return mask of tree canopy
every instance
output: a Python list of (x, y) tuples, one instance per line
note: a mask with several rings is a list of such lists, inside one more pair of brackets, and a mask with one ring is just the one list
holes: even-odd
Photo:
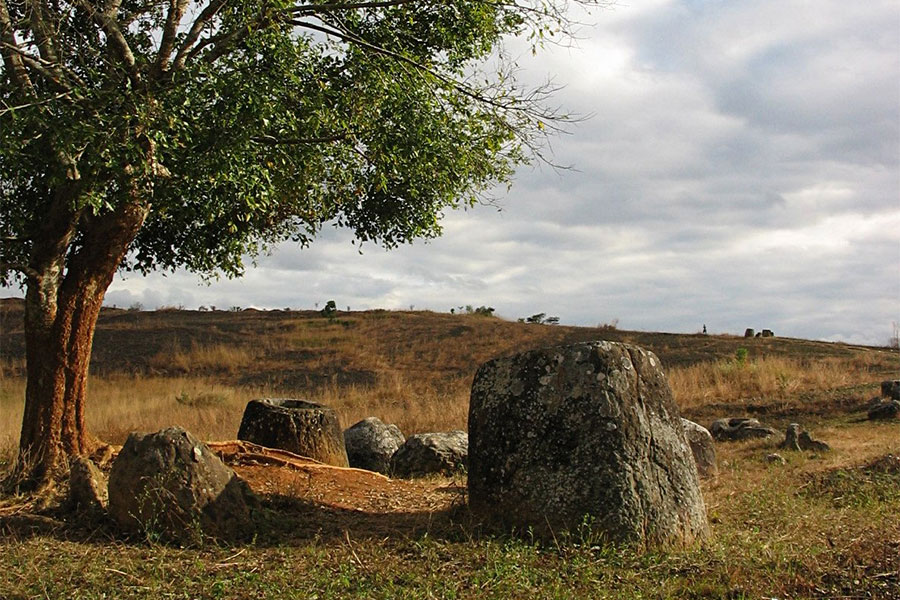
[(0, 283), (25, 285), (26, 394), (16, 473), (38, 486), (51, 481), (69, 455), (89, 453), (96, 443), (84, 430), (86, 384), (94, 331), (105, 292), (119, 267), (140, 271), (185, 268), (202, 273), (241, 274), (243, 258), (286, 239), (307, 245), (326, 222), (350, 228), (360, 240), (391, 246), (440, 233), (439, 219), (446, 209), (475, 203), (490, 186), (509, 179), (517, 165), (530, 159), (541, 137), (558, 116), (542, 106), (547, 89), (523, 90), (502, 60), (494, 70), (481, 68), (505, 36), (526, 33), (535, 45), (550, 35), (564, 33), (567, 23), (566, 0), (312, 0), (305, 4), (283, 0), (19, 0), (0, 0)]
[[(48, 214), (59, 214), (60, 187), (67, 187), (65, 214), (79, 224), (140, 197), (149, 205), (147, 216), (122, 265), (142, 271), (183, 267), (203, 273), (240, 273), (243, 257), (286, 238), (307, 244), (325, 222), (351, 228), (359, 239), (389, 246), (440, 233), (439, 217), (446, 208), (472, 204), (495, 183), (508, 180), (554, 115), (542, 107), (543, 90), (519, 90), (509, 68), (489, 73), (479, 68), (506, 35), (529, 32), (538, 38), (565, 25), (564, 6), (541, 2), (387, 0), (351, 2), (226, 1), (3, 2), (0, 11), (4, 72), (0, 86), (0, 194), (1, 277), (9, 283), (17, 273), (28, 275), (35, 244)], [(84, 233), (77, 224), (66, 249), (77, 253)]]

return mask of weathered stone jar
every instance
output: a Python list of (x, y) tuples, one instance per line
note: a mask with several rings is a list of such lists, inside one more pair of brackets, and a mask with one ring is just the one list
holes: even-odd
[(468, 483), (470, 507), (475, 514), (504, 526), (533, 531), (544, 536), (590, 524), (595, 533), (608, 540), (649, 547), (689, 545), (707, 534), (706, 512), (699, 488), (697, 471), (672, 394), (656, 356), (635, 346), (606, 342), (591, 342), (533, 351), (488, 362), (477, 371), (473, 384), (469, 416), (469, 462)]
[(166, 540), (192, 544), (200, 542), (207, 536), (235, 540), (251, 537), (254, 531), (252, 513), (259, 503), (248, 486), (204, 444), (190, 433), (179, 427), (173, 427), (154, 433), (131, 433), (114, 461), (109, 479), (109, 514), (122, 530), (129, 532), (142, 532)]
[(320, 404), (297, 399), (275, 398), (250, 400), (245, 409), (238, 433), (238, 439), (247, 441), (271, 448), (281, 449), (331, 465), (345, 467), (349, 465), (342, 432), (337, 415), (333, 409)]

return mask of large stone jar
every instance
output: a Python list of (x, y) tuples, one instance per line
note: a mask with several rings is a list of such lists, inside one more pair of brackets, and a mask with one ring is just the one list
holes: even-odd
[(113, 463), (108, 484), (109, 495), (108, 510), (113, 520), (126, 532), (139, 532), (165, 540), (183, 543), (198, 543), (208, 536), (232, 540), (250, 538), (254, 532), (252, 513), (259, 503), (248, 486), (204, 444), (190, 433), (179, 427), (173, 427), (154, 433), (131, 433)]
[(470, 507), (476, 515), (501, 525), (548, 536), (587, 525), (603, 539), (647, 547), (686, 546), (705, 536), (708, 528), (694, 460), (670, 389), (656, 356), (635, 346), (606, 342), (589, 342), (528, 352), (488, 362), (479, 369), (473, 382), (469, 418), (469, 460), (468, 483)]
[(238, 439), (247, 441), (271, 448), (281, 449), (331, 465), (345, 467), (349, 465), (342, 432), (336, 412), (327, 406), (298, 399), (268, 398), (249, 401), (245, 409), (238, 433)]

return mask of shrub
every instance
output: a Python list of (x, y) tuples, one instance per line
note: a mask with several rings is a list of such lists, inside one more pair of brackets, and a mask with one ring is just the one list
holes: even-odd
[(334, 318), (337, 312), (335, 300), (329, 300), (324, 307), (320, 312), (323, 317)]
[(546, 313), (541, 313), (537, 313), (529, 317), (525, 318), (520, 318), (518, 322), (523, 322), (535, 324), (544, 324), (555, 325), (559, 323), (559, 316), (546, 316)]

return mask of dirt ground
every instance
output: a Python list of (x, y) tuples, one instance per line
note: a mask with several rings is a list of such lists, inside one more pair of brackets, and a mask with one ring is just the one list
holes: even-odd
[(361, 469), (336, 467), (280, 450), (272, 449), (241, 441), (213, 442), (208, 445), (246, 481), (257, 494), (265, 496), (294, 498), (338, 509), (372, 513), (386, 513), (433, 512), (449, 509), (464, 491), (464, 482), (460, 483), (447, 478), (437, 477), (415, 480), (391, 479), (378, 473)]
[[(448, 524), (455, 516), (465, 512), (466, 486), (464, 477), (455, 478), (438, 476), (412, 480), (392, 479), (377, 473), (360, 469), (335, 467), (287, 452), (240, 441), (207, 443), (251, 488), (260, 498), (263, 513), (259, 537), (262, 545), (299, 544), (317, 538), (379, 538), (410, 535)], [(0, 504), (0, 531), (17, 534), (41, 531), (53, 531), (66, 527), (67, 515), (52, 506), (39, 506), (32, 501), (21, 503), (13, 501)], [(107, 473), (119, 447), (109, 446), (101, 456), (93, 456)], [(61, 500), (65, 495), (65, 484), (55, 491)]]
[(282, 451), (265, 448), (244, 442), (220, 442), (209, 444), (263, 500), (264, 506), (273, 509), (278, 516), (269, 526), (269, 536), (273, 541), (300, 540), (315, 537), (346, 536), (351, 531), (355, 536), (372, 537), (413, 533), (444, 524), (464, 510), (466, 503), (466, 485), (464, 477), (453, 478), (438, 476), (414, 480), (394, 479), (367, 470), (329, 466)]

